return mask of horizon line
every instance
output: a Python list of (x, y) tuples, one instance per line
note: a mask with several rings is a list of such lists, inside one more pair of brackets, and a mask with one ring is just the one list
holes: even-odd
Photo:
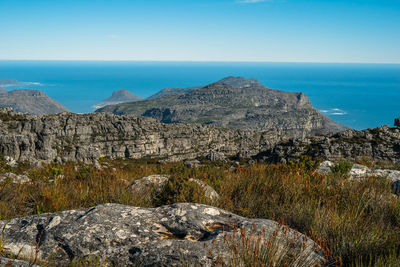
[(366, 64), (389, 65), (400, 65), (400, 62), (364, 62), (360, 61), (348, 62), (331, 61), (327, 62), (313, 61), (243, 61), (240, 60), (236, 61), (228, 61), (220, 60), (222, 61), (214, 60), (148, 60), (120, 59), (0, 59), (0, 61), (39, 61), (46, 62), (44, 61), (53, 62), (63, 62), (61, 61), (68, 62), (143, 62), (166, 63), (297, 63), (302, 64), (300, 63), (319, 64)]

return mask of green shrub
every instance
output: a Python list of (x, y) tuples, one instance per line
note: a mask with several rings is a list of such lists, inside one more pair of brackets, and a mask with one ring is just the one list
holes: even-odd
[(348, 175), (353, 166), (353, 164), (348, 161), (344, 160), (342, 160), (337, 162), (332, 166), (330, 167), (332, 172), (333, 173), (337, 175)]

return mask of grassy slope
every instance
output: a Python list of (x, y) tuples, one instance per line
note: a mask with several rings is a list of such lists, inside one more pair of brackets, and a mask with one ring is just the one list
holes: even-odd
[[(130, 205), (149, 207), (177, 202), (196, 202), (211, 204), (186, 182), (188, 178), (198, 178), (213, 186), (222, 197), (217, 206), (246, 217), (272, 219), (281, 221), (307, 235), (327, 247), (333, 264), (339, 266), (341, 261), (346, 266), (395, 266), (400, 259), (398, 255), (400, 247), (400, 201), (390, 193), (390, 185), (385, 179), (372, 178), (361, 181), (351, 181), (345, 176), (332, 175), (328, 176), (319, 175), (305, 165), (292, 166), (259, 164), (231, 169), (229, 165), (210, 163), (198, 169), (188, 169), (181, 163), (159, 164), (141, 161), (110, 161), (102, 160), (101, 164), (109, 166), (103, 170), (97, 170), (90, 167), (71, 164), (52, 166), (37, 170), (28, 170), (29, 166), (22, 166), (13, 170), (2, 162), (0, 166), (0, 174), (7, 171), (22, 172), (27, 170), (34, 183), (23, 185), (14, 185), (7, 181), (0, 183), (0, 219), (5, 219), (47, 212), (54, 212), (112, 202)], [(140, 196), (133, 195), (127, 186), (134, 180), (148, 175), (160, 173), (171, 174), (176, 179), (160, 193), (153, 195), (149, 201)]]

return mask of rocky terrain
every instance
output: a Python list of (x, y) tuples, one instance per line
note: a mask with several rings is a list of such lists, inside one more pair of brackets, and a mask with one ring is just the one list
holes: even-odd
[(345, 159), (353, 162), (357, 160), (370, 160), (396, 163), (400, 163), (400, 128), (391, 128), (387, 126), (383, 126), (377, 128), (360, 131), (354, 130), (348, 130), (334, 134), (309, 137), (302, 139), (294, 139), (280, 143), (269, 150), (259, 154), (256, 158), (269, 162), (281, 162), (285, 163), (291, 161), (297, 162), (301, 156), (310, 156), (315, 159), (325, 159), (333, 161)]
[(173, 161), (174, 160), (192, 159), (205, 156), (216, 151), (224, 156), (232, 156), (249, 157), (269, 148), (278, 142), (283, 134), (276, 131), (262, 132), (256, 132), (217, 128), (211, 126), (184, 124), (178, 126), (174, 124), (163, 124), (151, 118), (147, 118), (131, 116), (119, 116), (105, 113), (87, 114), (82, 115), (69, 113), (50, 115), (36, 116), (19, 114), (9, 109), (0, 109), (0, 154), (7, 156), (19, 161), (41, 162), (49, 162), (53, 161), (62, 162), (70, 161), (93, 162), (101, 157), (114, 158), (140, 158), (151, 157)]
[(293, 93), (270, 89), (264, 86), (254, 79), (228, 77), (218, 82), (203, 87), (193, 88), (185, 93), (171, 94), (158, 98), (133, 103), (129, 103), (107, 106), (96, 111), (112, 113), (122, 115), (132, 114), (132, 115), (152, 117), (164, 123), (197, 123), (214, 125), (220, 127), (258, 131), (265, 131), (277, 129), (293, 137), (301, 137), (315, 133), (336, 132), (347, 128), (336, 123), (313, 108), (307, 96), (301, 93)]
[(126, 89), (121, 89), (112, 93), (112, 96), (93, 106), (94, 109), (98, 109), (108, 105), (118, 104), (120, 103), (131, 102), (140, 101), (144, 99), (144, 98), (136, 96), (136, 95), (130, 92)]
[(362, 131), (349, 130), (334, 134), (318, 135), (301, 139), (293, 139), (286, 141), (286, 137), (282, 131), (267, 131), (261, 132), (240, 130), (195, 124), (164, 124), (150, 118), (109, 114), (105, 113), (83, 114), (64, 113), (55, 115), (34, 116), (17, 113), (10, 109), (0, 109), (0, 153), (17, 161), (44, 162), (59, 162), (76, 161), (89, 163), (94, 162), (101, 157), (114, 158), (156, 158), (162, 160), (175, 161), (202, 158), (224, 161), (228, 157), (255, 159), (268, 162), (283, 162), (296, 161), (301, 157), (306, 155), (316, 159), (326, 159), (333, 160), (346, 159), (352, 161), (367, 158), (377, 161), (385, 161), (396, 163), (400, 162), (400, 129), (386, 126)]
[(0, 87), (0, 94), (4, 93), (8, 93), (7, 92), (3, 87)]
[(324, 263), (324, 258), (318, 254), (319, 247), (311, 240), (298, 232), (280, 225), (273, 221), (264, 219), (247, 219), (217, 208), (198, 204), (187, 204), (183, 203), (155, 208), (139, 208), (115, 204), (106, 204), (87, 209), (66, 211), (54, 214), (48, 214), (14, 219), (7, 221), (0, 221), (1, 229), (5, 225), (4, 235), (10, 253), (17, 254), (28, 259), (44, 260), (58, 266), (67, 266), (72, 260), (87, 257), (95, 257), (100, 258), (101, 262), (110, 264), (114, 266), (182, 266), (182, 264), (196, 264), (200, 266), (213, 266), (218, 258), (229, 262), (232, 252), (233, 241), (229, 241), (228, 237), (239, 239), (245, 235), (252, 238), (254, 244), (265, 246), (270, 242), (274, 248), (281, 250), (281, 255), (295, 255), (294, 265), (301, 264), (309, 266)]
[(63, 106), (54, 100), (49, 97), (44, 93), (40, 91), (36, 90), (26, 90), (15, 90), (7, 92), (0, 93), (0, 107), (8, 107), (12, 108), (16, 111), (23, 113), (27, 113), (36, 115), (47, 114), (52, 114), (69, 111)]

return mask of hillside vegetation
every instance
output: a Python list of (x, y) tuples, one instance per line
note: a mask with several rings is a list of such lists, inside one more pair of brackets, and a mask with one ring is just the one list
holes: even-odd
[[(157, 163), (153, 161), (137, 160), (112, 160), (99, 159), (103, 169), (96, 169), (90, 166), (72, 163), (61, 165), (49, 165), (40, 169), (31, 169), (28, 164), (13, 168), (1, 160), (0, 173), (12, 172), (19, 174), (24, 173), (32, 179), (32, 183), (14, 184), (8, 179), (0, 182), (0, 220), (17, 217), (94, 206), (101, 203), (120, 203), (134, 206), (151, 207), (180, 202), (193, 202), (210, 204), (246, 217), (274, 219), (307, 235), (324, 247), (329, 259), (330, 266), (397, 266), (399, 260), (400, 238), (400, 202), (391, 192), (390, 184), (386, 179), (373, 177), (361, 180), (350, 180), (346, 174), (339, 173), (327, 175), (317, 174), (314, 170), (318, 163), (305, 158), (298, 164), (255, 164), (251, 165), (245, 164), (235, 167), (223, 162), (205, 162), (198, 168), (188, 168), (182, 163)], [(129, 186), (133, 181), (152, 174), (169, 174), (174, 178), (160, 191), (148, 191), (148, 197), (133, 194)], [(192, 183), (188, 183), (188, 178), (195, 178), (203, 181), (210, 185), (221, 195), (218, 203), (211, 203)]]

